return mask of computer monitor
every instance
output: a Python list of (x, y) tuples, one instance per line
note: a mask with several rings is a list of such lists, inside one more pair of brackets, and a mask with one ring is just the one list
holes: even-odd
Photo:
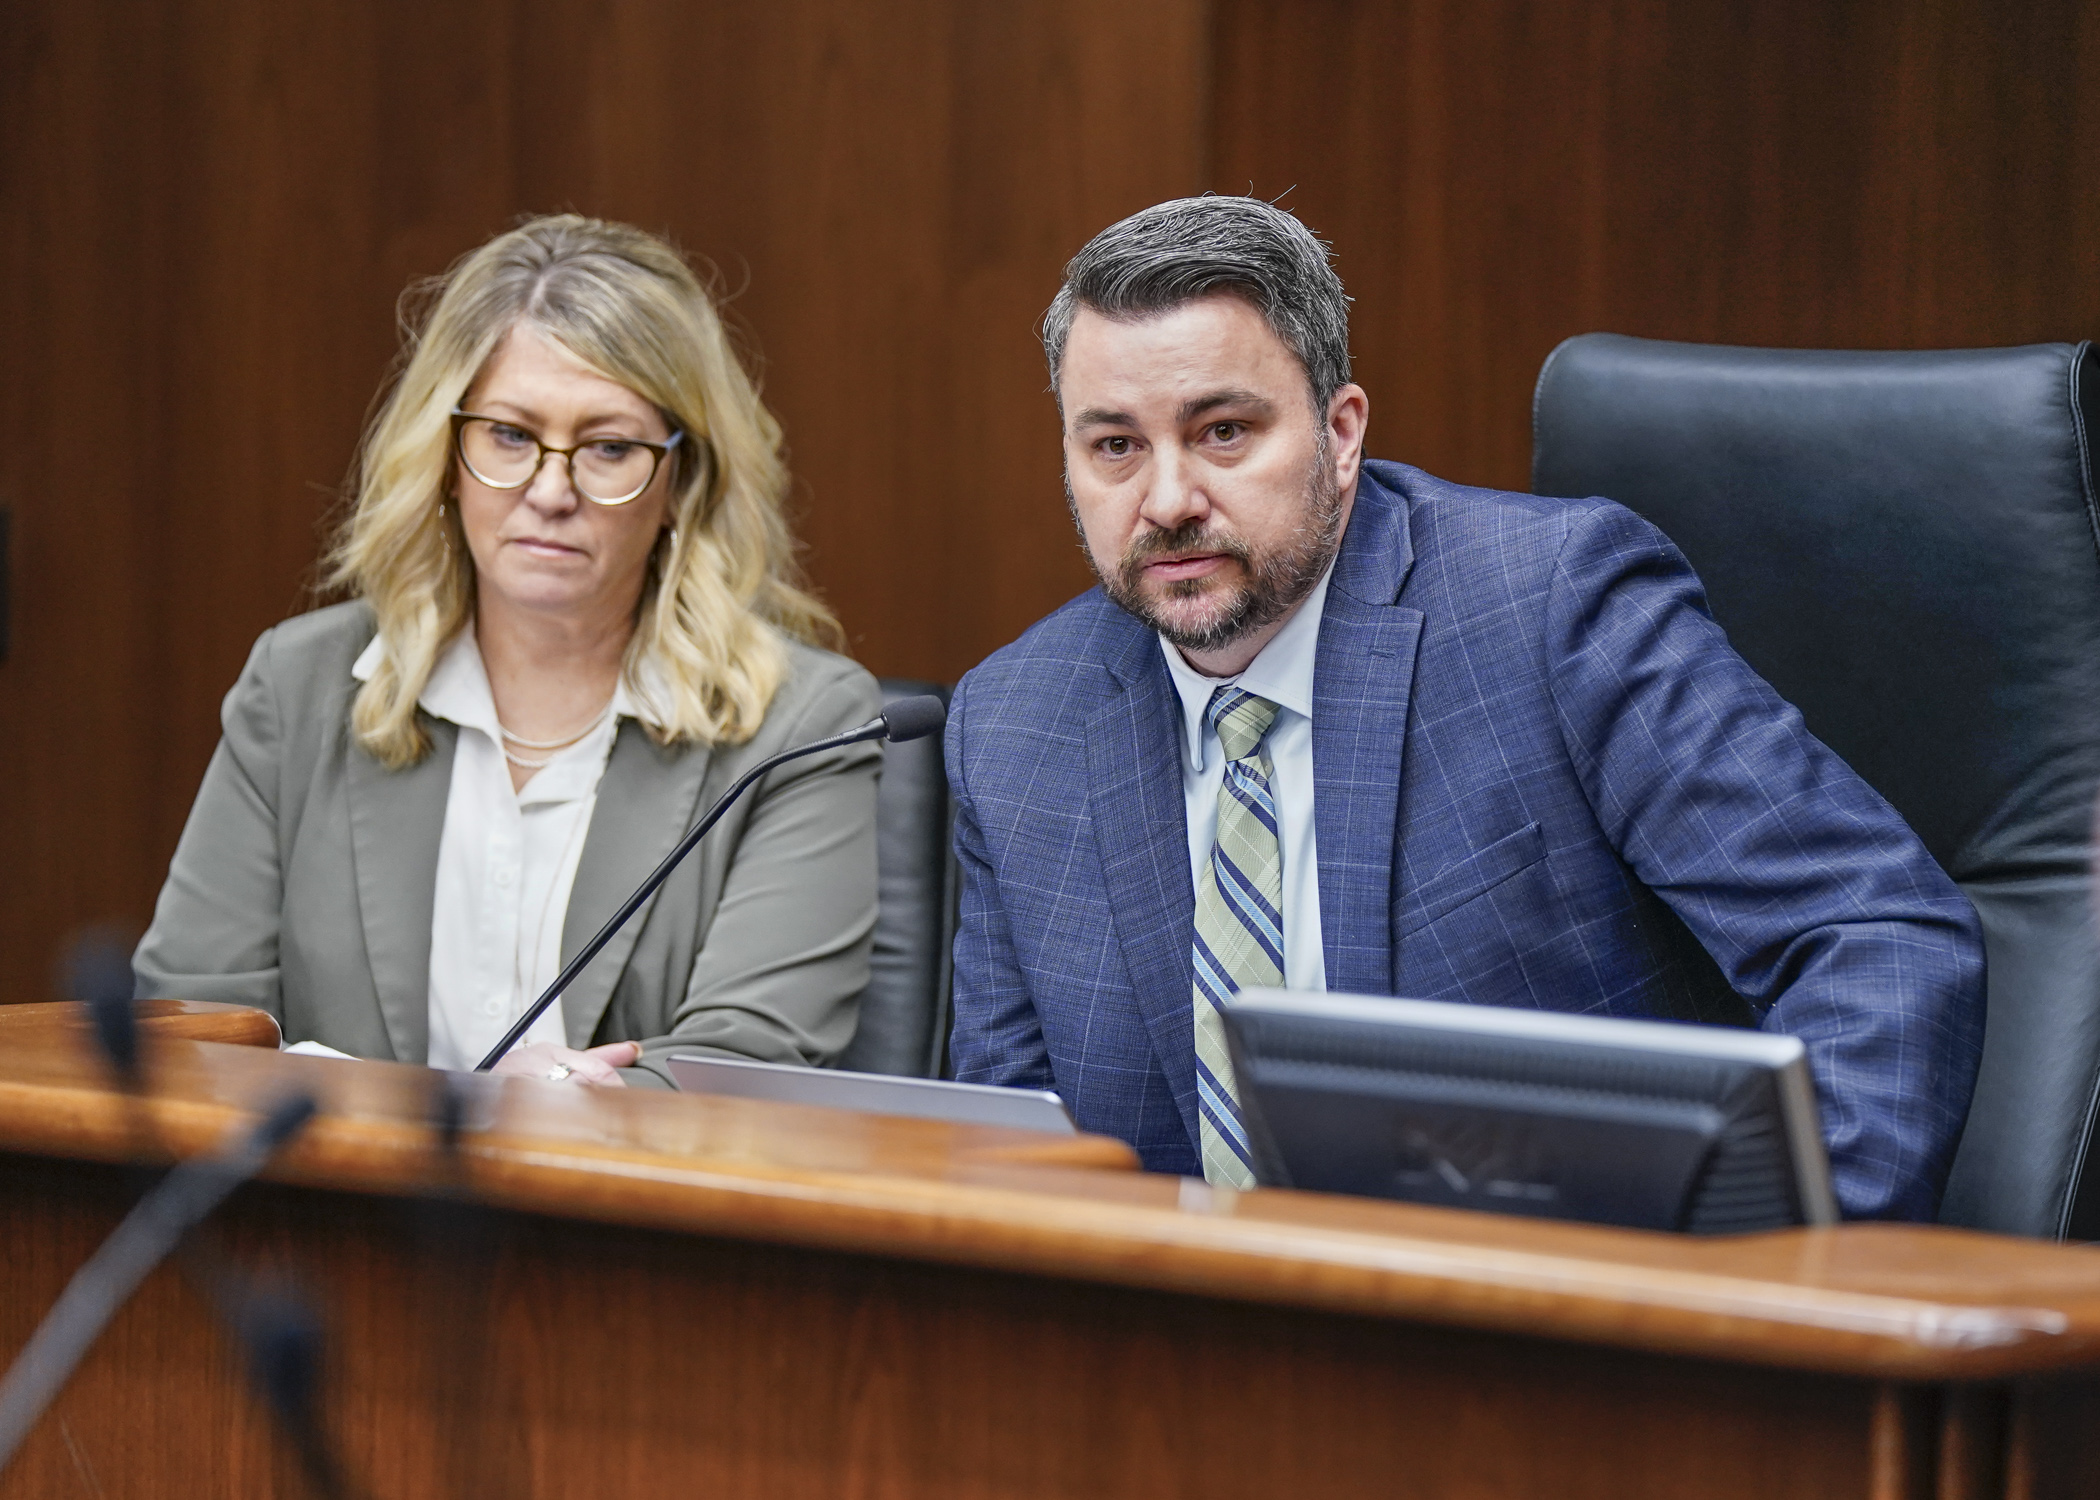
[(1795, 1037), (1717, 1026), (1624, 1020), (1447, 1002), (1249, 990), (1227, 1003), (1223, 1018), (1259, 1183), (1517, 1214), (1709, 1235), (1834, 1222), (1837, 1215), (1804, 1047)]

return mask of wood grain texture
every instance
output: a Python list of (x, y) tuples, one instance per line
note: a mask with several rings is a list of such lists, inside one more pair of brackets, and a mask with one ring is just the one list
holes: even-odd
[[(1121, 1145), (713, 1097), (577, 1089), (530, 1080), (485, 1078), (473, 1082), (465, 1179), (479, 1198), (508, 1210), (855, 1254), (870, 1254), (1687, 1356), (1881, 1379), (1973, 1380), (2100, 1365), (2100, 1253), (1932, 1228), (1871, 1225), (1708, 1240), (1540, 1222), (1285, 1191), (1240, 1194), (1126, 1170), (1132, 1158)], [(159, 1139), (179, 1154), (205, 1149), (287, 1087), (311, 1089), (324, 1114), (270, 1169), (273, 1181), (366, 1194), (415, 1194), (448, 1179), (430, 1128), (440, 1074), (400, 1065), (311, 1059), (209, 1043), (165, 1041), (155, 1049), (152, 1116)], [(10, 1036), (10, 1076), (0, 1080), (0, 1151), (122, 1161), (135, 1141), (133, 1120), (77, 1045)]]
[(1357, 373), (1371, 394), (1371, 450), (1465, 482), (1528, 490), (1530, 392), (1543, 359), (1562, 338), (1596, 329), (1664, 339), (1797, 347), (1967, 347), (2100, 335), (2100, 202), (2085, 186), (2100, 167), (2100, 10), (2068, 0), (2001, 6), (1981, 0), (1777, 0), (1764, 4), (1659, 6), (1627, 0), (1344, 0), (1296, 7), (1218, 0), (1213, 181), (1223, 189), (1277, 195), (1335, 244), (1354, 306)]
[(2006, 1437), (2009, 1403), (2007, 1389), (1996, 1385), (1955, 1385), (1942, 1392), (1935, 1500), (1990, 1500), (2004, 1493), (2007, 1467)]
[[(1830, 1377), (1742, 1368), (958, 1267), (501, 1213), (471, 1230), (472, 1248), (412, 1204), (272, 1187), (241, 1196), (220, 1239), (243, 1262), (292, 1274), (326, 1311), (332, 1353), (325, 1397), (337, 1448), (367, 1493), (381, 1495), (876, 1497), (1009, 1497), (1481, 1496), (1608, 1500), (1862, 1497), (1871, 1493), (1870, 1387)], [(299, 1492), (222, 1336), (189, 1286), (162, 1272), (122, 1316), (0, 1485), (0, 1498), (84, 1493), (84, 1471), (108, 1494), (269, 1497)], [(114, 1186), (100, 1171), (0, 1156), (0, 1223), (15, 1274), (0, 1310), (0, 1347), (10, 1347), (114, 1215)]]
[(808, 566), (876, 671), (949, 681), (1088, 581), (1060, 498), (1055, 425), (1032, 329), (1069, 253), (1103, 222), (1203, 183), (1204, 0), (843, 3), (515, 0), (169, 3), (147, 17), (111, 0), (19, 0), (0, 43), (0, 322), (23, 355), (0, 369), (0, 505), (14, 511), (14, 647), (0, 674), (0, 779), (23, 792), (0, 803), (0, 1000), (48, 1000), (61, 935), (95, 919), (142, 927), (217, 734), (217, 708), (257, 633), (307, 603), (324, 520), (393, 351), (395, 298), (525, 212), (576, 208), (661, 229), (715, 267), (791, 445)]
[[(265, 1012), (248, 1007), (222, 1003), (163, 999), (133, 1001), (137, 1023), (149, 1047), (157, 1039), (188, 1039), (278, 1049), (282, 1034), (275, 1019)], [(0, 1047), (10, 1039), (34, 1036), (48, 1041), (55, 1033), (65, 1035), (74, 1045), (92, 1045), (92, 1024), (83, 1005), (76, 1002), (47, 1002), (0, 1007)]]
[(2100, 1443), (2093, 1440), (2100, 1431), (2100, 1378), (2088, 1376), (2068, 1380), (2015, 1382), (2012, 1391), (2004, 1490), (2007, 1500), (2036, 1500), (2100, 1495)]
[(1937, 1500), (1934, 1493), (1937, 1430), (1934, 1411), (1936, 1393), (1929, 1387), (1883, 1383), (1873, 1390), (1868, 1423), (1870, 1500)]
[(60, 938), (89, 920), (142, 927), (216, 734), (216, 708), (256, 633), (306, 602), (324, 518), (392, 349), (394, 298), (523, 212), (572, 207), (663, 228), (717, 266), (791, 439), (809, 565), (874, 670), (950, 680), (1087, 582), (1060, 500), (1053, 421), (1032, 332), (1065, 258), (1102, 225), (1149, 202), (1202, 187), (1279, 194), (1336, 243), (1356, 303), (1356, 355), (1373, 399), (1372, 449), (1465, 481), (1525, 485), (1531, 381), (1559, 338), (1596, 327), (1669, 338), (1831, 346), (1964, 345), (2075, 337), (2100, 329), (2100, 81), (2100, 20), (2073, 0), (1687, 6), (1438, 0), (1262, 5), (1245, 0), (901, 0), (896, 4), (544, 0), (127, 6), (112, 0), (16, 0), (0, 43), (0, 318), (20, 355), (0, 368), (0, 505), (14, 512), (13, 652), (1, 669), (0, 913), (0, 1001), (48, 1000)]

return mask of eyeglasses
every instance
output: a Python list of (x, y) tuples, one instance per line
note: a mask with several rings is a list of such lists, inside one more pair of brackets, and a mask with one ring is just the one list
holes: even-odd
[(653, 481), (664, 457), (681, 443), (685, 433), (675, 430), (663, 444), (634, 438), (598, 438), (563, 449), (547, 446), (533, 433), (519, 425), (454, 408), (451, 416), (456, 456), (479, 482), (498, 490), (519, 489), (531, 483), (549, 454), (565, 460), (572, 485), (586, 498), (604, 507), (624, 504), (640, 496)]

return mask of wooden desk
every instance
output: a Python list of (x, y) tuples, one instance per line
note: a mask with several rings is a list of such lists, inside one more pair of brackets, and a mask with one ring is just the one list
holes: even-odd
[[(371, 1496), (1468, 1496), (1837, 1496), (1921, 1500), (2100, 1495), (2100, 1253), (1944, 1230), (1867, 1226), (1700, 1241), (1265, 1190), (1243, 1196), (1134, 1172), (1121, 1145), (719, 1099), (484, 1079), (462, 1162), (448, 1169), (427, 1127), (436, 1075), (411, 1067), (302, 1058), (179, 1034), (230, 1020), (199, 1010), (159, 1025), (152, 1130), (177, 1152), (200, 1150), (288, 1085), (313, 1089), (327, 1113), (219, 1222), (230, 1254), (296, 1278), (326, 1310), (333, 1354), (327, 1410), (346, 1464)], [(0, 1496), (300, 1494), (222, 1334), (183, 1278), (164, 1271), (120, 1318), (4, 1479)], [(42, 1018), (0, 1015), (1, 1351), (10, 1353), (120, 1212), (133, 1126), (59, 1008)], [(468, 1231), (422, 1196), (457, 1175), (491, 1210)]]

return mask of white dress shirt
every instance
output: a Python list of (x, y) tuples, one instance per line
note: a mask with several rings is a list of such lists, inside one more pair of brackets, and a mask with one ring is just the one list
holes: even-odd
[(1163, 636), (1159, 640), (1183, 710), (1185, 725), (1182, 768), (1192, 880), (1199, 883), (1215, 839), (1217, 799), (1224, 775), (1225, 759), (1216, 733), (1205, 725), (1205, 712), (1216, 688), (1234, 685), (1280, 706), (1267, 738), (1279, 824), (1286, 988), (1296, 991), (1325, 991), (1315, 824), (1312, 731), (1313, 685), (1319, 629), (1332, 566), (1285, 625), (1238, 677), (1213, 678), (1196, 671)]
[[(428, 986), (428, 1063), (435, 1068), (470, 1070), (559, 972), (564, 921), (602, 775), (622, 717), (655, 718), (629, 695), (623, 680), (615, 690), (611, 714), (575, 745), (560, 750), (518, 790), (512, 787), (489, 681), (471, 622), (441, 655), (417, 701), (424, 710), (459, 727), (436, 870)], [(520, 1042), (568, 1044), (559, 1000), (539, 1018)], [(383, 649), (377, 636), (352, 668), (361, 681), (375, 671)], [(535, 760), (548, 752), (520, 751)]]

